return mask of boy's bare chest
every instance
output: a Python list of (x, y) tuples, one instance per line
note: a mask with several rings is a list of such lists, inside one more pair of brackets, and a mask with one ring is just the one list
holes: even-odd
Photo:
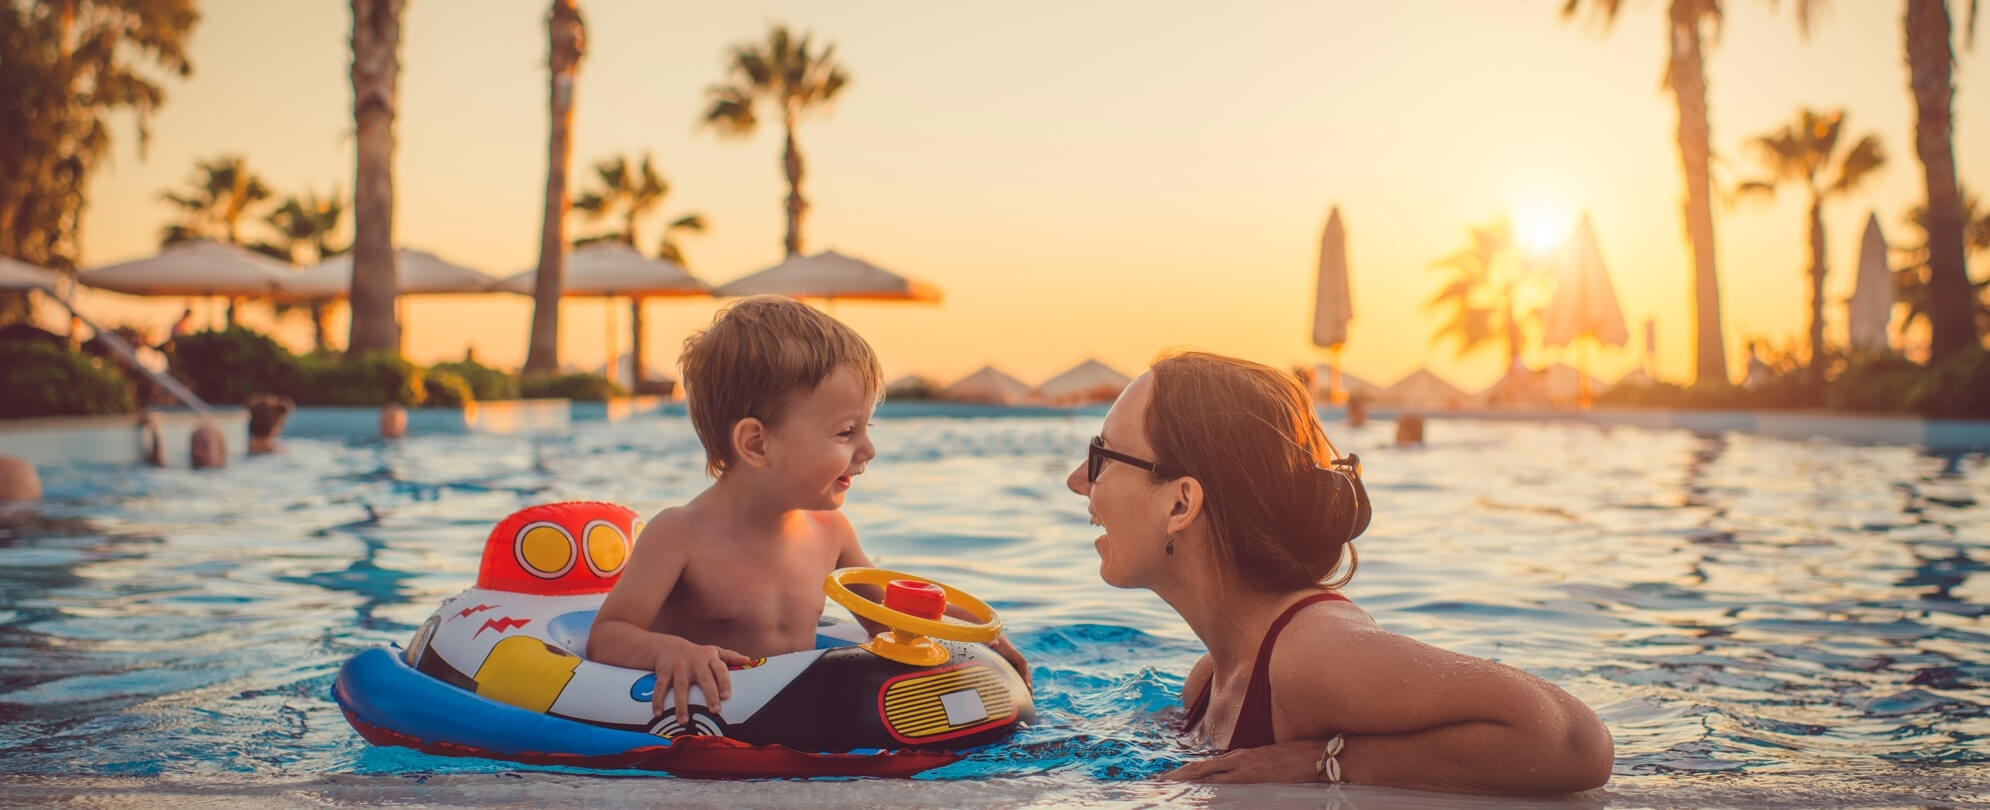
[(806, 543), (777, 555), (726, 554), (703, 557), (687, 567), (665, 610), (675, 621), (702, 623), (716, 639), (729, 639), (746, 646), (756, 647), (792, 637), (812, 646), (815, 626), (824, 606), (822, 582), (835, 565), (835, 550)]

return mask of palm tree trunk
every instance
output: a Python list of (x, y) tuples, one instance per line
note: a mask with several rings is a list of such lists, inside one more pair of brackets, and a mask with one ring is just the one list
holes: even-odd
[(397, 272), (392, 244), (394, 123), (399, 66), (398, 55), (404, 0), (352, 0), (353, 20), (351, 82), (353, 87), (357, 151), (354, 206), (355, 235), (352, 249), (354, 264), (349, 295), (351, 318), (347, 350), (354, 355), (372, 352), (400, 352), (400, 327), (396, 320)]
[(792, 122), (784, 117), (785, 140), (784, 169), (790, 188), (786, 203), (787, 217), (787, 230), (784, 244), (787, 255), (796, 255), (802, 253), (802, 240), (801, 233), (802, 221), (807, 205), (801, 190), (804, 170), (802, 159), (796, 143)]
[(631, 300), (630, 308), (631, 318), (631, 346), (629, 352), (631, 363), (631, 370), (628, 382), (628, 388), (631, 394), (640, 394), (644, 381), (644, 324), (643, 313), (645, 298), (635, 295)]
[(1978, 338), (1972, 305), (1974, 297), (1966, 275), (1963, 206), (1958, 187), (1953, 149), (1952, 99), (1954, 94), (1951, 20), (1944, 0), (1906, 0), (1905, 41), (1911, 89), (1916, 108), (1916, 150), (1922, 165), (1926, 196), (1925, 215), (1929, 269), (1929, 319), (1931, 327), (1930, 362), (1934, 364), (1976, 344)]
[(559, 305), (563, 291), (566, 244), (564, 225), (570, 204), (566, 177), (571, 158), (571, 134), (576, 74), (582, 51), (583, 22), (574, 0), (553, 0), (549, 19), (550, 115), (549, 153), (540, 254), (535, 278), (534, 309), (528, 351), (523, 374), (552, 373), (559, 368)]
[(1674, 96), (1678, 112), (1676, 137), (1686, 181), (1685, 225), (1693, 254), (1693, 287), (1695, 307), (1695, 382), (1728, 382), (1727, 376), (1710, 193), (1710, 124), (1707, 111), (1704, 60), (1698, 10), (1690, 0), (1673, 0), (1670, 13), (1669, 50), (1671, 57), (1665, 81)]
[(1824, 284), (1827, 272), (1825, 261), (1825, 237), (1821, 211), (1822, 199), (1813, 191), (1810, 205), (1808, 230), (1810, 259), (1808, 273), (1810, 283), (1807, 378), (1814, 394), (1821, 389), (1824, 371)]
[(312, 323), (314, 352), (323, 353), (327, 351), (329, 340), (329, 305), (326, 300), (314, 299), (309, 302), (309, 316)]

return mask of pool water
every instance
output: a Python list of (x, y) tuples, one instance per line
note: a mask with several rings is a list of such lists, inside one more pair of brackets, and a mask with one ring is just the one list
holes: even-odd
[[(1083, 500), (1063, 488), (1102, 412), (1011, 418), (896, 417), (889, 403), (873, 429), (880, 451), (844, 507), (877, 564), (944, 580), (991, 602), (1034, 667), (1039, 721), (1009, 743), (910, 781), (720, 783), (518, 766), (369, 746), (348, 726), (328, 693), (339, 664), (362, 649), (406, 640), (440, 600), (470, 585), (489, 526), (522, 505), (566, 499), (614, 500), (645, 514), (688, 499), (704, 486), (702, 450), (681, 415), (578, 425), (562, 436), (424, 436), (389, 445), (294, 439), (283, 453), (207, 472), (78, 466), (43, 471), (48, 503), (0, 514), (0, 800), (97, 796), (143, 804), (176, 793), (260, 803), (410, 802), (475, 805), (654, 798), (777, 807), (826, 802), (880, 805), (1157, 804), (1490, 806), (1502, 803), (1359, 788), (1181, 786), (1152, 777), (1201, 754), (1172, 735), (1182, 679), (1201, 647), (1175, 614), (1151, 594), (1101, 584)], [(1393, 448), (1393, 424), (1326, 425), (1342, 450), (1361, 453), (1376, 511), (1349, 594), (1385, 627), (1440, 646), (1509, 663), (1560, 684), (1598, 711), (1617, 739), (1616, 775), (1606, 791), (1571, 801), (1580, 806), (1990, 805), (1990, 471), (1983, 456), (1931, 456), (1906, 448), (1561, 424), (1436, 420), (1425, 447)]]

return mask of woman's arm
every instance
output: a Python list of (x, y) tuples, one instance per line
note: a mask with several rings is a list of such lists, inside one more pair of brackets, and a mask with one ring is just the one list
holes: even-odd
[(1615, 751), (1607, 729), (1585, 705), (1554, 685), (1510, 667), (1433, 647), (1379, 629), (1351, 608), (1309, 610), (1282, 636), (1272, 659), (1275, 737), (1296, 742), (1239, 751), (1179, 769), (1170, 778), (1218, 781), (1312, 781), (1320, 778), (1315, 769), (1328, 740), (1342, 734), (1344, 746), (1338, 759), (1345, 782), (1454, 791), (1543, 794), (1575, 792), (1601, 786), (1609, 779)]

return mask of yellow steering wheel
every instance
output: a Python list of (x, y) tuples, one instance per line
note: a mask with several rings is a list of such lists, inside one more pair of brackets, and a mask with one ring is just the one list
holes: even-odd
[[(1004, 625), (994, 610), (983, 601), (953, 587), (919, 576), (877, 568), (852, 567), (835, 570), (825, 580), (824, 591), (829, 598), (858, 616), (892, 628), (893, 632), (880, 634), (862, 647), (888, 659), (914, 665), (929, 666), (944, 663), (950, 655), (944, 648), (931, 643), (926, 637), (955, 641), (987, 643), (999, 638)], [(917, 615), (864, 598), (850, 590), (850, 585), (869, 585), (886, 590), (886, 602), (894, 601), (893, 588), (902, 588), (909, 592), (928, 591), (921, 585), (936, 588), (945, 595), (930, 617)], [(980, 621), (972, 622), (943, 614), (946, 605), (960, 606)], [(924, 593), (914, 593), (914, 597), (925, 597)], [(923, 602), (924, 598), (907, 600)]]

